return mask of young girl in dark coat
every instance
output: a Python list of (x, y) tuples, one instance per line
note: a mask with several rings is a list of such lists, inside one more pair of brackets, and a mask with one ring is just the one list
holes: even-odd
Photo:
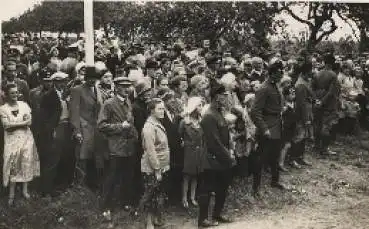
[(190, 185), (190, 193), (191, 203), (195, 206), (199, 206), (195, 198), (196, 197), (197, 179), (198, 175), (203, 171), (203, 159), (206, 154), (206, 147), (204, 137), (204, 133), (200, 125), (201, 118), (201, 114), (203, 99), (200, 97), (190, 97), (186, 106), (184, 110), (184, 118), (181, 122), (179, 128), (179, 132), (183, 142), (184, 149), (183, 180), (182, 199), (182, 203), (185, 208), (188, 208), (188, 191)]
[(295, 107), (295, 90), (293, 86), (288, 86), (283, 89), (284, 105), (282, 115), (282, 119), (283, 125), (282, 129), (283, 147), (281, 151), (280, 160), (279, 167), (280, 165), (280, 170), (285, 171), (289, 171), (284, 167), (284, 163), (288, 152), (292, 149), (293, 141), (294, 138), (296, 133), (297, 121), (297, 117)]

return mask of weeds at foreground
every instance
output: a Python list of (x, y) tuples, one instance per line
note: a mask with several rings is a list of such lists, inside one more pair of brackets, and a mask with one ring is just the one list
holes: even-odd
[[(242, 179), (236, 178), (233, 183), (227, 203), (227, 210), (233, 217), (240, 217), (246, 214), (258, 214), (266, 211), (273, 211), (291, 206), (309, 203), (312, 193), (319, 192), (321, 196), (335, 195), (343, 195), (351, 190), (355, 190), (355, 193), (369, 194), (369, 182), (362, 182), (352, 183), (347, 174), (350, 169), (354, 168), (367, 172), (369, 161), (368, 151), (351, 144), (343, 143), (351, 141), (347, 139), (338, 143), (332, 149), (338, 152), (338, 156), (333, 158), (320, 161), (319, 166), (315, 167), (310, 170), (295, 170), (288, 174), (282, 174), (283, 180), (288, 180), (289, 191), (283, 192), (272, 189), (267, 185), (270, 179), (269, 175), (263, 178), (264, 184), (262, 188), (263, 201), (257, 201), (251, 197), (251, 177)], [(108, 223), (104, 222), (98, 207), (99, 197), (94, 193), (83, 187), (76, 186), (69, 189), (57, 198), (42, 198), (35, 196), (29, 201), (24, 200), (18, 192), (15, 206), (11, 208), (7, 207), (7, 195), (3, 194), (0, 198), (0, 229), (66, 229), (92, 229), (107, 228)], [(166, 209), (165, 218), (172, 224), (196, 221), (197, 209), (186, 210), (177, 206), (170, 206)], [(122, 210), (115, 213), (113, 218), (114, 228), (139, 228), (143, 217), (133, 218), (126, 212)], [(333, 173), (340, 174), (337, 178)]]

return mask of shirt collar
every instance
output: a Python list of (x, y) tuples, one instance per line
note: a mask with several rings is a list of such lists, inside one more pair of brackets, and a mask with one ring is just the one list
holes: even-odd
[(125, 100), (127, 99), (117, 94), (116, 97), (117, 97), (119, 101), (123, 102), (127, 101)]

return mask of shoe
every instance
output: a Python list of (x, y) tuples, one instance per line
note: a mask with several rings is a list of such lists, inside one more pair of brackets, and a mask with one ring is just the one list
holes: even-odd
[(186, 200), (182, 200), (182, 206), (187, 209), (189, 206), (188, 201)]
[(165, 223), (163, 221), (161, 217), (159, 218), (155, 218), (154, 222), (153, 220), (153, 225), (157, 227), (161, 227), (164, 226)]
[(26, 192), (24, 192), (23, 195), (24, 198), (28, 200), (29, 199), (31, 198), (30, 194)]
[(9, 208), (10, 207), (14, 205), (14, 197), (9, 197), (8, 204)]
[(276, 182), (277, 183), (273, 183), (270, 185), (274, 188), (276, 188), (280, 190), (285, 190), (286, 188), (283, 184)]
[(298, 169), (301, 169), (302, 168), (300, 164), (298, 164), (295, 160), (291, 162), (291, 167)]
[(110, 210), (106, 210), (108, 211), (104, 211), (103, 214), (102, 214), (105, 220), (110, 221), (112, 220), (111, 215), (111, 214)]
[(289, 171), (286, 167), (282, 166), (278, 166), (280, 167), (278, 169), (283, 172), (289, 172)]
[(257, 191), (258, 192), (253, 192), (252, 195), (254, 198), (254, 199), (259, 200), (262, 198), (259, 192)]
[(205, 228), (217, 226), (219, 225), (219, 222), (215, 221), (212, 222), (206, 219), (197, 225), (199, 226), (197, 227), (201, 228)]
[(212, 218), (215, 218), (213, 219), (219, 222), (220, 223), (231, 223), (234, 221), (230, 218), (225, 216), (217, 216)]
[(123, 208), (125, 211), (129, 211), (131, 208), (132, 207), (128, 205), (124, 205)]
[(192, 199), (191, 202), (193, 206), (198, 207), (198, 202), (194, 199)]
[(306, 159), (302, 159), (298, 161), (298, 164), (306, 166), (312, 166), (312, 163), (305, 160)]

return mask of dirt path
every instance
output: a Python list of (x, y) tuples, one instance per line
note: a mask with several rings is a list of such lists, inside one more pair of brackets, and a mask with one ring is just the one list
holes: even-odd
[[(337, 144), (333, 148), (339, 155), (326, 159), (319, 159), (314, 156), (308, 157), (313, 163), (313, 167), (293, 171), (281, 175), (282, 180), (290, 189), (283, 192), (268, 187), (269, 177), (263, 178), (264, 183), (261, 191), (262, 201), (256, 201), (250, 195), (251, 183), (252, 179), (235, 180), (230, 190), (226, 208), (227, 212), (236, 219), (236, 223), (214, 227), (220, 229), (365, 229), (369, 229), (369, 152), (356, 147), (353, 139), (346, 139), (345, 143)], [(73, 187), (56, 199), (52, 199), (35, 197), (29, 201), (18, 199), (15, 208), (6, 208), (7, 195), (0, 196), (0, 229), (21, 229), (25, 228), (34, 229), (105, 229), (109, 228), (116, 229), (144, 229), (143, 222), (130, 216), (124, 210), (115, 212), (112, 227), (103, 221), (96, 194), (89, 191), (82, 187)], [(196, 229), (197, 209), (191, 209), (188, 213), (179, 207), (169, 207), (165, 215), (166, 226), (161, 229)], [(369, 139), (369, 132), (365, 138)]]
[[(342, 145), (336, 145), (333, 149), (339, 152), (338, 156), (328, 159), (317, 159), (314, 157), (310, 157), (314, 167), (282, 175), (283, 179), (290, 189), (286, 194), (281, 194), (279, 191), (268, 188), (264, 189), (264, 197), (262, 201), (254, 202), (250, 203), (250, 208), (236, 211), (243, 213), (237, 217), (235, 223), (213, 227), (220, 229), (328, 229), (332, 228), (347, 229), (365, 229), (369, 228), (369, 180), (368, 166), (362, 165), (368, 162), (360, 159), (362, 152), (346, 152), (351, 149)], [(196, 228), (195, 223), (195, 219), (180, 223), (178, 220), (165, 228), (178, 228), (189, 229)], [(278, 195), (288, 195), (287, 201), (296, 198), (291, 204), (287, 204), (279, 208), (275, 209), (275, 202)], [(358, 160), (361, 161), (361, 166), (354, 165)]]

